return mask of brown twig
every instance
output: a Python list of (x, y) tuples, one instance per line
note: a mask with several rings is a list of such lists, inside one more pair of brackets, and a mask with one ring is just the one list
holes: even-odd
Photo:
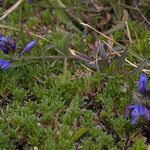
[(98, 33), (107, 39), (111, 40), (113, 42), (118, 45), (119, 45), (123, 48), (124, 48), (126, 47), (121, 44), (117, 42), (111, 38), (101, 32), (97, 30), (91, 26), (85, 23), (81, 22), (81, 24), (84, 26), (88, 26), (86, 27), (90, 28)]
[(133, 44), (130, 32), (127, 21), (125, 22), (127, 31), (127, 35), (131, 44), (132, 42)]
[(150, 25), (150, 23), (144, 15), (140, 10), (138, 7), (139, 6), (135, 6), (137, 10), (146, 22)]
[(2, 21), (4, 19), (13, 11), (24, 1), (22, 0), (18, 0), (15, 4), (4, 12), (2, 18), (1, 16), (0, 21)]

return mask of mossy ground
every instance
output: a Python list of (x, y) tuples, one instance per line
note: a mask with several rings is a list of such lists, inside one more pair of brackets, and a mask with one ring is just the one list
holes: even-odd
[[(131, 125), (131, 120), (125, 118), (125, 108), (132, 103), (132, 91), (137, 91), (137, 82), (141, 71), (139, 70), (130, 76), (129, 73), (133, 68), (123, 61), (123, 66), (114, 65), (117, 63), (112, 63), (108, 69), (97, 72), (89, 70), (81, 61), (68, 58), (69, 54), (68, 47), (72, 47), (80, 52), (90, 54), (89, 44), (94, 42), (97, 39), (105, 40), (102, 36), (86, 28), (86, 42), (82, 39), (85, 34), (84, 26), (79, 23), (80, 20), (89, 24), (98, 30), (104, 32), (109, 31), (115, 40), (121, 43), (125, 46), (129, 45), (129, 40), (124, 26), (111, 32), (110, 29), (122, 22), (123, 17), (128, 17), (123, 14), (124, 10), (128, 10), (129, 16), (127, 20), (133, 43), (130, 44), (129, 53), (126, 57), (138, 66), (145, 58), (149, 59), (150, 49), (149, 41), (150, 33), (148, 25), (139, 21), (142, 17), (135, 11), (126, 7), (132, 3), (123, 1), (120, 5), (115, 1), (102, 1), (96, 4), (108, 9), (98, 12), (92, 1), (70, 0), (42, 0), (44, 1), (33, 0), (32, 5), (25, 1), (5, 19), (0, 22), (0, 33), (6, 35), (10, 35), (12, 39), (17, 41), (18, 47), (17, 51), (21, 51), (25, 44), (33, 39), (38, 39), (38, 45), (20, 61), (17, 61), (9, 71), (1, 71), (0, 76), (0, 149), (23, 149), (62, 150), (119, 150), (146, 150), (149, 144), (149, 122), (142, 118), (136, 126)], [(5, 10), (12, 6), (16, 1), (12, 0), (8, 0), (5, 6), (4, 1), (0, 8), (0, 15)], [(149, 2), (145, 2), (141, 5), (141, 9), (148, 19)], [(13, 56), (6, 56), (1, 51), (0, 55), (1, 59), (10, 58)], [(60, 58), (46, 58), (53, 55), (56, 56), (64, 56)], [(109, 20), (103, 13), (112, 14)], [(75, 18), (68, 14), (68, 11), (75, 15)], [(135, 13), (139, 20), (135, 20)]]

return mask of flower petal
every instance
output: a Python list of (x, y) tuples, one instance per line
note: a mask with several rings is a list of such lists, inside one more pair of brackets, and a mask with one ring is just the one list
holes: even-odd
[(0, 49), (3, 50), (3, 45), (4, 45), (1, 41), (0, 43)]
[(11, 62), (7, 60), (0, 59), (0, 68), (4, 70), (6, 70), (10, 68), (11, 66)]
[(146, 95), (147, 89), (147, 75), (144, 73), (142, 73), (139, 80), (139, 84), (138, 87), (139, 91), (142, 95)]
[(139, 110), (138, 109), (138, 105), (137, 108), (134, 109), (131, 114), (132, 121), (131, 122), (132, 124), (136, 124), (140, 116)]
[(131, 123), (132, 125), (136, 125), (139, 118), (139, 116), (135, 116), (134, 113), (136, 112), (132, 112), (131, 117)]
[(12, 50), (16, 50), (16, 42), (13, 43), (10, 37), (9, 36), (6, 38), (2, 35), (0, 35), (0, 48), (5, 54), (9, 54)]
[(127, 106), (125, 110), (125, 114), (126, 118), (128, 117), (131, 111), (131, 110), (133, 107), (134, 106), (131, 105)]
[(137, 122), (140, 117), (144, 117), (148, 120), (150, 120), (150, 115), (149, 108), (148, 110), (145, 106), (141, 105), (131, 105), (127, 106), (125, 113), (127, 116), (128, 117), (130, 112), (131, 112), (130, 116), (131, 114), (131, 124), (135, 125), (136, 123), (137, 125)]
[(17, 49), (17, 43), (15, 41), (12, 46), (12, 49), (15, 50)]
[(3, 35), (1, 33), (0, 35), (0, 41), (2, 41), (2, 43), (4, 39), (5, 39)]
[(37, 44), (37, 40), (34, 40), (32, 41), (26, 45), (27, 46), (23, 49), (22, 53), (24, 53), (28, 52)]
[(150, 112), (145, 106), (144, 108), (143, 113), (143, 117), (144, 115), (146, 119), (147, 117), (147, 120), (150, 120)]
[(32, 0), (28, 0), (29, 3), (32, 3)]
[(7, 42), (12, 43), (12, 41), (10, 37), (8, 36), (6, 39)]
[(9, 48), (7, 47), (8, 48), (4, 47), (3, 48), (2, 50), (4, 54), (9, 54)]

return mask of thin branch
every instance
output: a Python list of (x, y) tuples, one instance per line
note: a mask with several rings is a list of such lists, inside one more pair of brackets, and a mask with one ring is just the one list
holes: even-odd
[(4, 12), (3, 15), (0, 19), (1, 22), (3, 19), (4, 19), (12, 12), (24, 1), (22, 0), (18, 0), (15, 4)]
[(132, 42), (133, 44), (130, 32), (127, 21), (125, 22), (127, 31), (127, 35), (131, 44)]
[(90, 28), (98, 33), (107, 39), (108, 39), (115, 43), (116, 44), (120, 45), (122, 48), (125, 48), (125, 46), (117, 42), (111, 38), (101, 32), (97, 30), (91, 26), (85, 23), (81, 22), (82, 25), (85, 26), (89, 27)]
[(134, 10), (137, 11), (137, 8), (127, 5), (123, 4), (124, 3), (119, 3), (119, 5), (128, 9)]
[(139, 6), (136, 6), (137, 10), (146, 22), (150, 25), (150, 23), (144, 15), (140, 10), (138, 7)]

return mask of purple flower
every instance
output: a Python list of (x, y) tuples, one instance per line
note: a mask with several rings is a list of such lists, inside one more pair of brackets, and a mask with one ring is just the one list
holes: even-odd
[(4, 36), (0, 34), (0, 41), (1, 41), (5, 40)]
[(12, 42), (11, 38), (9, 36), (6, 38), (2, 35), (0, 35), (0, 48), (5, 54), (9, 54), (12, 50), (16, 50), (16, 42)]
[(131, 122), (133, 126), (134, 125), (138, 123), (137, 122), (140, 117), (144, 117), (148, 120), (150, 120), (150, 112), (149, 111), (145, 106), (141, 105), (131, 105), (127, 106), (127, 107), (125, 111), (126, 116), (127, 118), (130, 114), (131, 118)]
[(21, 53), (21, 54), (31, 51), (32, 48), (37, 44), (37, 40), (34, 40), (32, 41), (26, 45), (26, 46)]
[(32, 3), (32, 0), (28, 0), (29, 3)]
[(147, 77), (145, 73), (142, 73), (139, 80), (139, 84), (138, 87), (139, 91), (142, 95), (146, 95), (147, 91)]
[(10, 68), (11, 66), (11, 62), (7, 60), (0, 59), (0, 68), (4, 70), (6, 70)]

